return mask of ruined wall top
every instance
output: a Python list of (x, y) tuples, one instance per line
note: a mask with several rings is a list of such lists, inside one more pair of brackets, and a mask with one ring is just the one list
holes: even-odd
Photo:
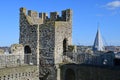
[(72, 10), (70, 9), (63, 10), (61, 16), (57, 13), (59, 12), (50, 12), (50, 18), (49, 18), (47, 13), (39, 13), (35, 11), (29, 10), (27, 12), (27, 9), (22, 7), (21, 9), (20, 7), (20, 13), (24, 13), (26, 15), (30, 17), (39, 18), (43, 20), (44, 21), (72, 21)]

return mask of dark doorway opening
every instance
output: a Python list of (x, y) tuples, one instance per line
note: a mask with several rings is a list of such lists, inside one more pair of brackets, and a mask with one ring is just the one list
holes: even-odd
[(25, 46), (24, 48), (24, 52), (25, 54), (24, 59), (26, 64), (30, 64), (31, 51), (31, 48), (29, 46)]
[(71, 69), (67, 69), (65, 75), (65, 80), (75, 80), (75, 72)]
[(118, 58), (114, 59), (114, 65), (116, 66), (120, 66), (120, 59), (116, 59)]
[(68, 48), (68, 40), (65, 38), (63, 41), (63, 53), (67, 52)]

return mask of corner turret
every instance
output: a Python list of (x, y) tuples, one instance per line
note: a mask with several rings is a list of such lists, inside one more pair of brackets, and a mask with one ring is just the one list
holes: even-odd
[(62, 13), (62, 20), (67, 21), (72, 21), (72, 10), (70, 9), (66, 9), (68, 10), (63, 10)]
[(38, 18), (38, 13), (36, 11), (28, 10), (28, 14), (30, 17), (34, 17)]
[(20, 7), (20, 13), (22, 13), (26, 14), (26, 8), (22, 7), (21, 9)]
[(48, 19), (48, 14), (46, 13), (39, 13), (39, 18), (41, 18), (43, 22), (46, 22), (44, 21)]
[(54, 20), (53, 21), (58, 19), (59, 15), (58, 16), (58, 12), (51, 12), (50, 15), (50, 20)]

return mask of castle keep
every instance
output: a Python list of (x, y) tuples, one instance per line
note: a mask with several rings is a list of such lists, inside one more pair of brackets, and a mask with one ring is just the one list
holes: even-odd
[[(76, 46), (72, 45), (72, 12), (70, 9), (64, 10), (62, 12), (61, 16), (57, 13), (59, 12), (52, 12), (50, 13), (50, 17), (47, 16), (47, 13), (38, 13), (35, 11), (28, 10), (28, 11), (24, 8), (20, 8), (20, 45), (21, 43), (24, 47), (24, 53), (27, 54), (31, 54), (32, 56), (33, 57), (25, 56), (24, 56), (26, 60), (24, 62), (30, 64), (31, 63), (39, 66), (39, 79), (42, 80), (61, 80), (60, 69), (60, 64), (72, 63), (79, 64), (85, 63), (86, 64), (103, 65), (105, 58), (107, 59), (108, 62), (104, 63), (107, 65), (113, 65), (113, 61), (112, 60), (113, 58), (111, 54), (99, 55), (93, 55), (82, 53), (82, 54), (78, 51), (80, 50), (78, 46)], [(106, 58), (107, 55), (109, 57)]]
[[(34, 64), (39, 64), (39, 58), (43, 60), (42, 61), (44, 60), (44, 62), (51, 64), (61, 63), (62, 61), (63, 52), (67, 49), (64, 48), (68, 48), (65, 46), (67, 45), (71, 45), (72, 43), (72, 11), (69, 9), (62, 11), (62, 16), (59, 16), (58, 12), (51, 12), (50, 14), (50, 18), (48, 18), (47, 13), (37, 13), (36, 11), (32, 11), (30, 10), (27, 12), (25, 8), (20, 8), (20, 44), (24, 45), (25, 49), (25, 54), (28, 54), (29, 51), (33, 56), (32, 59), (34, 59)], [(66, 45), (63, 45), (64, 42)]]
[[(63, 9), (62, 14), (63, 15), (59, 16), (58, 12), (51, 12), (50, 14), (50, 18), (48, 18), (47, 13), (38, 13), (35, 11), (28, 10), (28, 13), (27, 10), (24, 8), (20, 8), (20, 44), (22, 44), (23, 45), (25, 49), (24, 49), (25, 54), (29, 54), (33, 55), (32, 58), (27, 57), (27, 63), (29, 63), (38, 64), (42, 69), (41, 65), (42, 66), (46, 67), (48, 64), (52, 68), (56, 65), (60, 63), (62, 63), (63, 59), (62, 61), (63, 58), (62, 58), (64, 54), (62, 53), (67, 51), (67, 45), (71, 45), (72, 43), (72, 11), (70, 9), (64, 10)], [(52, 74), (55, 75), (55, 74), (56, 73)], [(44, 70), (43, 68), (42, 70)], [(34, 62), (31, 62), (32, 61)], [(43, 72), (42, 73), (43, 75)]]
[[(82, 47), (74, 45), (72, 45), (72, 10), (70, 9), (63, 10), (61, 13), (61, 17), (57, 12), (50, 12), (50, 17), (48, 17), (47, 13), (39, 13), (35, 11), (29, 10), (25, 10), (27, 9), (22, 7), (21, 9), (20, 7), (20, 20), (19, 25), (20, 33), (19, 40), (19, 44), (15, 44), (11, 46), (10, 50), (11, 54), (5, 55), (0, 55), (0, 72), (5, 72), (1, 74), (0, 75), (0, 80), (88, 80), (84, 74), (84, 72), (86, 72), (90, 74), (89, 79), (94, 74), (90, 72), (93, 71), (95, 75), (98, 71), (99, 72), (97, 68), (94, 72), (94, 68), (88, 68), (84, 66), (81, 66), (81, 64), (89, 65), (106, 66), (113, 66), (114, 54), (110, 53), (105, 54), (101, 52), (99, 52), (95, 54), (90, 49), (86, 50), (82, 49)], [(8, 68), (8, 71), (6, 68), (8, 67), (15, 67), (14, 71), (14, 68), (10, 69)], [(5, 51), (1, 50), (0, 51), (2, 53)], [(1, 69), (1, 68), (5, 68), (6, 70)], [(96, 77), (92, 79), (96, 80)], [(90, 70), (86, 70), (86, 68), (88, 69)], [(99, 76), (103, 76), (105, 75), (101, 75)], [(16, 69), (18, 72), (15, 71)], [(101, 73), (103, 73), (102, 70)]]

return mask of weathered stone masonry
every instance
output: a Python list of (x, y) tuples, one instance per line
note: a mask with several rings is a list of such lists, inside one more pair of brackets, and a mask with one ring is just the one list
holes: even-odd
[[(102, 53), (104, 52), (93, 53), (93, 51), (90, 52), (89, 49), (87, 51), (78, 46), (72, 45), (72, 13), (71, 9), (63, 10), (61, 16), (59, 16), (58, 12), (51, 12), (50, 15), (50, 19), (47, 15), (47, 13), (39, 13), (35, 11), (29, 10), (28, 11), (24, 8), (20, 8), (20, 32), (19, 43), (21, 44), (15, 44), (11, 46), (10, 51), (11, 54), (7, 55), (4, 55), (4, 50), (0, 50), (0, 76), (0, 80), (90, 80), (90, 79), (94, 80), (98, 79), (105, 80), (119, 80), (119, 72), (112, 73), (112, 75), (108, 70), (108, 73), (105, 73), (106, 78), (102, 73), (107, 70), (101, 69), (98, 70), (98, 67), (94, 67), (94, 68), (86, 66), (87, 65), (102, 66), (108, 66), (113, 68), (114, 64), (114, 59), (115, 57), (113, 53)], [(114, 76), (113, 75), (113, 74), (118, 74)], [(80, 65), (83, 64), (85, 65)], [(12, 68), (15, 67), (17, 68)]]
[[(28, 10), (28, 11), (24, 8), (20, 8), (20, 44), (22, 44), (24, 48), (24, 53), (27, 54), (31, 54), (32, 56), (33, 57), (25, 56), (24, 55), (24, 59), (26, 59), (25, 63), (30, 64), (32, 64), (31, 63), (39, 66), (39, 80), (62, 80), (61, 76), (60, 65), (66, 63), (64, 64), (71, 63), (79, 64), (84, 63), (84, 64), (101, 65), (113, 65), (113, 61), (114, 55), (113, 57), (111, 53), (106, 59), (106, 55), (104, 53), (101, 57), (99, 53), (99, 55), (93, 56), (91, 53), (90, 55), (84, 53), (82, 54), (77, 46), (72, 45), (72, 12), (70, 9), (64, 10), (62, 12), (61, 16), (59, 16), (58, 12), (51, 12), (50, 15), (50, 19), (47, 15), (47, 13), (38, 13), (35, 11)], [(68, 78), (67, 80), (69, 80)]]
[[(47, 76), (47, 79), (45, 80), (54, 80), (52, 79), (56, 78), (56, 65), (63, 62), (62, 58), (63, 60), (62, 56), (64, 55), (63, 52), (67, 50), (67, 45), (71, 45), (72, 43), (72, 11), (69, 9), (62, 11), (62, 16), (59, 16), (57, 12), (52, 12), (50, 13), (50, 17), (49, 19), (46, 13), (39, 13), (39, 14), (35, 11), (28, 10), (28, 13), (27, 10), (24, 8), (20, 8), (20, 44), (22, 44), (24, 46), (26, 55), (27, 54), (29, 54), (29, 53), (33, 55), (32, 60), (29, 62), (35, 64), (39, 64), (40, 68), (40, 77), (43, 78), (45, 77), (43, 76)], [(26, 51), (27, 50), (26, 47), (30, 48), (29, 49), (29, 51)], [(67, 44), (65, 45), (64, 45), (64, 43)], [(49, 76), (46, 75), (49, 74)], [(34, 62), (31, 62), (32, 61)], [(48, 71), (45, 71), (46, 70)]]
[(30, 13), (32, 14), (33, 13), (29, 12), (29, 16), (26, 16), (26, 12), (25, 14), (26, 9), (22, 8), (20, 10), (20, 38), (19, 43), (23, 45), (25, 48), (25, 46), (29, 46), (31, 48), (31, 52), (33, 56), (33, 59), (35, 59), (33, 63), (36, 64), (37, 64), (36, 55), (37, 57), (36, 53), (37, 54), (36, 50), (37, 52), (37, 31), (36, 33), (37, 29), (37, 25), (31, 25), (34, 23), (31, 23), (32, 19), (30, 16), (31, 16)]

